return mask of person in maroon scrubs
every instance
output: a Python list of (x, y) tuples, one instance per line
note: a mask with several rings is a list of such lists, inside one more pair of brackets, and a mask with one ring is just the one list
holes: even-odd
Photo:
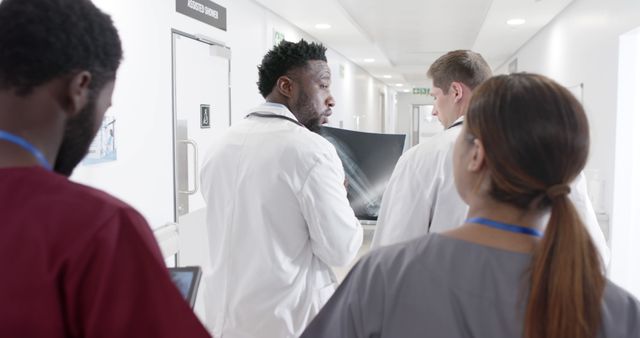
[(110, 103), (116, 75), (122, 56), (120, 39), (111, 19), (87, 0), (3, 0), (0, 4), (0, 259), (0, 337), (210, 337), (172, 283), (160, 252), (148, 225), (141, 215), (128, 205), (103, 192), (69, 181), (67, 177), (85, 154)]

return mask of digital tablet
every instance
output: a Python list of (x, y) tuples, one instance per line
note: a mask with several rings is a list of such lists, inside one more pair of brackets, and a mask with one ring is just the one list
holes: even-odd
[(171, 278), (184, 298), (193, 309), (196, 299), (197, 291), (200, 281), (202, 272), (200, 266), (190, 266), (188, 267), (180, 267), (168, 268), (170, 273)]

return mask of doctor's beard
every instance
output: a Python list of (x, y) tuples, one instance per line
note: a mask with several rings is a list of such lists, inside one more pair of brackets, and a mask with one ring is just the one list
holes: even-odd
[(66, 176), (70, 176), (75, 168), (85, 156), (94, 137), (97, 131), (95, 126), (96, 114), (95, 107), (96, 109), (95, 99), (89, 101), (83, 110), (75, 116), (67, 121), (61, 145), (57, 155), (54, 167), (54, 171)]
[(301, 123), (308, 129), (313, 132), (319, 132), (322, 124), (322, 120), (324, 116), (322, 113), (318, 113), (316, 109), (312, 103), (309, 96), (304, 92), (302, 91), (299, 96), (297, 101), (293, 103), (291, 109), (294, 114), (299, 121)]

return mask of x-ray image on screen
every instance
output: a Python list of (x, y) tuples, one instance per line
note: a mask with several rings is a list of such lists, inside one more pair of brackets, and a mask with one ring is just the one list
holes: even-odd
[(377, 220), (380, 205), (384, 191), (396, 164), (403, 151), (405, 139), (405, 135), (370, 133), (360, 132), (343, 129), (327, 127), (322, 127), (319, 133), (335, 146), (344, 168), (348, 184), (347, 188), (348, 198), (357, 218), (364, 220)]

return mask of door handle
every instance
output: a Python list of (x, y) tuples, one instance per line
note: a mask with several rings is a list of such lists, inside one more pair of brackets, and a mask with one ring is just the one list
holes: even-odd
[[(199, 170), (198, 166), (199, 162), (198, 155), (198, 147), (196, 142), (190, 139), (185, 140), (179, 140), (178, 143), (183, 143), (187, 145), (191, 145), (193, 147), (194, 157), (193, 173), (194, 179), (193, 190), (189, 189), (188, 181), (187, 182), (187, 191), (180, 190), (179, 193), (191, 195), (196, 194), (199, 189)], [(188, 160), (188, 155), (187, 158)], [(188, 168), (188, 163), (187, 166)]]

